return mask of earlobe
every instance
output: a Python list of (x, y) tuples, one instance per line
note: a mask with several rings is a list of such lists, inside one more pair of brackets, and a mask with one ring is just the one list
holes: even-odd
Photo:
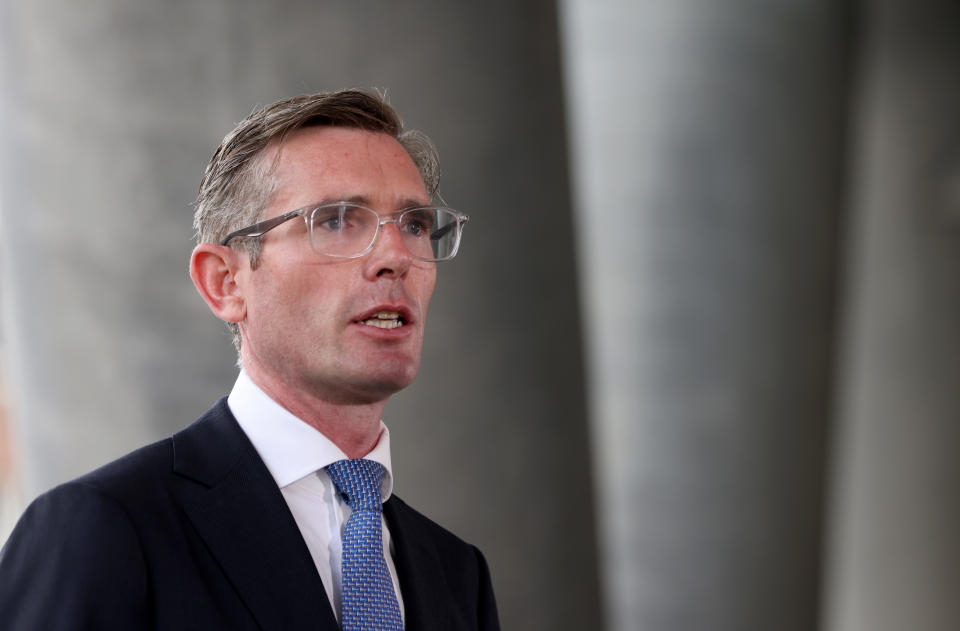
[(236, 281), (236, 274), (241, 259), (230, 247), (206, 243), (202, 243), (195, 248), (191, 256), (189, 272), (196, 288), (215, 315), (224, 321), (236, 323), (245, 318), (245, 304), (241, 288)]

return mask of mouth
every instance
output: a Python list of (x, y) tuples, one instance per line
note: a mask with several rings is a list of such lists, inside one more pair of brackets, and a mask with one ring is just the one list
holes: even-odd
[(385, 331), (394, 331), (398, 333), (405, 328), (413, 324), (414, 318), (410, 310), (404, 304), (381, 304), (359, 314), (352, 322), (357, 325)]
[(399, 312), (393, 311), (381, 310), (366, 316), (362, 319), (357, 321), (358, 324), (383, 329), (395, 329), (404, 326), (407, 322), (406, 318)]

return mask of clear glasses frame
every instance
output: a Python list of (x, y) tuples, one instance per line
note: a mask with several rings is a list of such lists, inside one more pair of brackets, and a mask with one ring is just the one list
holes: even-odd
[[(412, 256), (420, 261), (433, 262), (449, 260), (455, 257), (459, 248), (463, 226), (470, 220), (468, 215), (450, 208), (433, 206), (413, 207), (390, 213), (391, 217), (386, 218), (375, 210), (353, 202), (333, 202), (302, 207), (229, 233), (219, 244), (224, 246), (237, 237), (259, 238), (269, 231), (299, 216), (303, 216), (308, 231), (312, 249), (319, 255), (337, 258), (358, 258), (364, 256), (373, 249), (382, 226), (392, 222), (402, 233), (405, 226), (409, 224), (408, 218), (415, 217), (425, 212), (432, 213), (438, 212), (453, 219), (449, 222), (436, 228), (427, 235), (431, 242), (438, 242), (445, 237), (453, 240), (446, 253), (441, 256), (422, 256), (408, 247)], [(356, 253), (344, 254), (325, 252), (317, 248), (314, 236), (314, 217), (319, 213), (343, 207), (347, 207), (368, 212), (377, 217), (377, 224), (368, 245)]]

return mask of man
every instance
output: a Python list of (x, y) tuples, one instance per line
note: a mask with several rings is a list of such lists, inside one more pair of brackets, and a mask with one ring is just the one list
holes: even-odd
[(0, 620), (4, 629), (498, 629), (489, 573), (482, 554), (393, 497), (389, 435), (380, 417), (388, 397), (412, 382), (418, 370), (426, 311), (435, 284), (436, 262), (455, 256), (466, 215), (431, 205), (438, 175), (435, 152), (425, 135), (403, 131), (396, 113), (379, 98), (356, 90), (292, 98), (255, 112), (226, 137), (207, 168), (198, 196), (195, 223), (199, 241), (190, 260), (190, 276), (212, 311), (233, 329), (242, 369), (231, 394), (185, 430), (43, 495), (29, 507), (0, 555)]

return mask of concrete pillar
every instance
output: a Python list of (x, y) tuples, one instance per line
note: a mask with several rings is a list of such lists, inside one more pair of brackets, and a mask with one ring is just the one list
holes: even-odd
[(830, 1), (699, 1), (565, 0), (562, 5), (581, 267), (603, 561), (602, 580), (610, 629), (655, 631), (768, 629), (808, 631), (817, 625), (823, 488), (833, 346), (835, 249), (842, 212), (849, 17), (846, 3)]
[(185, 272), (191, 245), (191, 202), (206, 161), (225, 132), (256, 105), (301, 92), (353, 86), (383, 87), (411, 126), (427, 130), (439, 146), (445, 171), (441, 187), (446, 202), (473, 215), (459, 259), (441, 269), (431, 314), (420, 381), (388, 408), (387, 419), (393, 430), (398, 493), (456, 532), (482, 546), (490, 561), (505, 629), (595, 629), (599, 614), (577, 302), (555, 6), (550, 2), (442, 3), (423, 0), (395, 4), (231, 1), (152, 3), (130, 0), (11, 0), (0, 7), (0, 43), (3, 59), (2, 196), (8, 372), (14, 381), (12, 408), (20, 429), (28, 496), (190, 422), (229, 388), (235, 373), (229, 337), (196, 295)]
[(960, 5), (950, 0), (877, 0), (865, 4), (863, 53), (853, 161), (856, 171), (850, 232), (838, 437), (836, 443), (826, 610), (823, 628), (828, 631), (946, 631), (960, 628), (960, 492), (960, 459), (956, 456), (960, 440), (960, 387), (960, 137)]

